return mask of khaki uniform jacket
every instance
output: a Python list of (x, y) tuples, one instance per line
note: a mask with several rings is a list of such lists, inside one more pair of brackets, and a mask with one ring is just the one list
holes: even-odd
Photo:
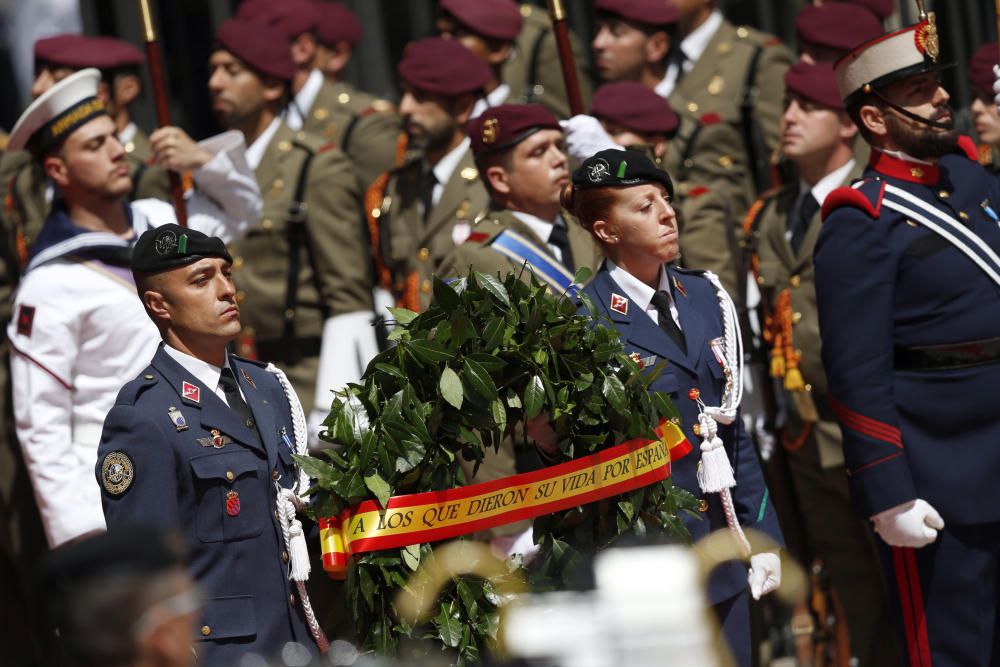
[[(721, 25), (692, 69), (684, 75), (676, 89), (685, 102), (684, 108), (693, 114), (718, 113), (728, 122), (740, 123), (740, 107), (748, 78), (757, 92), (755, 98), (755, 117), (763, 131), (770, 150), (777, 149), (779, 136), (778, 124), (784, 101), (784, 74), (794, 61), (793, 54), (778, 38), (745, 26), (737, 27), (724, 19)], [(748, 72), (758, 48), (760, 52), (754, 73)]]
[[(464, 243), (456, 247), (454, 251), (442, 264), (440, 275), (446, 277), (467, 275), (472, 270), (497, 276), (502, 279), (510, 272), (518, 273), (522, 280), (530, 282), (530, 272), (520, 264), (489, 247), (493, 240), (502, 232), (509, 229), (521, 235), (544, 251), (548, 252), (548, 245), (534, 233), (530, 227), (506, 209), (489, 209), (477, 217), (472, 229), (473, 236)], [(596, 273), (601, 255), (590, 233), (581, 227), (569, 212), (563, 211), (562, 215), (568, 226), (568, 236), (576, 268), (589, 267)]]
[(354, 88), (347, 84), (324, 81), (311, 108), (304, 115), (302, 130), (336, 145), (351, 159), (357, 172), (362, 193), (380, 175), (392, 168), (395, 162), (397, 140), (401, 131), (400, 119), (391, 103)]
[[(251, 228), (245, 238), (232, 244), (234, 277), (244, 330), (237, 353), (277, 363), (288, 374), (303, 405), (312, 406), (323, 326), (327, 317), (359, 311), (371, 311), (373, 279), (366, 229), (362, 220), (358, 187), (350, 160), (333, 145), (302, 132), (295, 133), (283, 122), (272, 138), (255, 173), (263, 202), (259, 224)], [(289, 254), (291, 225), (290, 212), (300, 177), (305, 179), (302, 201), (306, 204), (297, 278), (297, 309), (286, 314), (286, 290), (291, 260)], [(297, 363), (288, 365), (282, 343), (286, 315), (294, 318)], [(302, 168), (311, 153), (307, 173)]]
[[(544, 10), (525, 4), (520, 7), (524, 21), (521, 31), (516, 39), (514, 52), (504, 65), (501, 78), (511, 89), (507, 102), (516, 104), (533, 103), (542, 104), (560, 118), (568, 118), (571, 114), (551, 21)], [(570, 37), (584, 109), (588, 107), (593, 90), (589, 74), (587, 70), (588, 53), (581, 41), (570, 32)]]
[[(798, 363), (808, 392), (786, 392), (792, 422), (789, 426), (793, 438), (801, 430), (804, 413), (811, 410), (819, 415), (819, 422), (814, 426), (822, 465), (827, 468), (843, 464), (840, 431), (827, 400), (827, 382), (821, 358), (821, 345), (814, 276), (813, 253), (822, 223), (820, 212), (815, 213), (796, 255), (786, 237), (789, 216), (799, 195), (798, 183), (779, 189), (765, 196), (751, 226), (751, 242), (757, 261), (757, 281), (768, 313), (774, 312), (778, 295), (787, 288), (790, 292), (793, 348), (801, 354)], [(848, 185), (862, 175), (864, 164), (856, 164), (842, 185)], [(783, 382), (778, 377), (775, 384), (781, 391)]]
[(416, 289), (421, 311), (430, 303), (433, 275), (440, 273), (441, 263), (455, 248), (455, 239), (464, 240), (468, 233), (473, 217), (488, 205), (489, 197), (473, 161), (471, 150), (467, 150), (444, 187), (439, 201), (425, 218), (422, 213), (420, 196), (425, 164), (421, 154), (411, 154), (404, 164), (394, 170), (389, 178), (382, 201), (379, 223), (382, 258), (392, 277), (392, 291), (397, 300), (403, 300), (408, 290)]

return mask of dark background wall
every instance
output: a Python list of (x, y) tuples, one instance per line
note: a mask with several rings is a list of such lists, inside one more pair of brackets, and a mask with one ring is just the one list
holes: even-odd
[[(151, 0), (162, 44), (174, 123), (182, 125), (195, 137), (206, 137), (217, 130), (208, 109), (206, 64), (215, 30), (233, 11), (240, 0)], [(395, 65), (406, 42), (431, 34), (436, 0), (344, 0), (359, 16), (366, 31), (352, 61), (348, 77), (357, 86), (391, 99), (396, 99)], [(995, 38), (994, 4), (989, 0), (929, 0), (928, 7), (937, 11), (944, 61), (957, 65), (943, 75), (958, 110), (970, 102), (965, 73), (969, 56), (980, 44)], [(794, 48), (794, 16), (807, 0), (718, 0), (723, 12), (734, 22), (752, 25), (777, 35)], [(115, 35), (139, 44), (140, 36), (135, 0), (79, 0), (85, 33)], [(588, 44), (592, 36), (593, 0), (565, 0), (573, 31)], [(0, 125), (9, 128), (20, 112), (21, 103), (16, 94), (0, 97)], [(913, 0), (897, 0), (897, 12), (889, 21), (890, 28), (909, 24), (917, 20)], [(155, 122), (151, 95), (147, 92), (134, 109), (139, 125), (149, 130)], [(545, 0), (524, 0), (544, 7)]]

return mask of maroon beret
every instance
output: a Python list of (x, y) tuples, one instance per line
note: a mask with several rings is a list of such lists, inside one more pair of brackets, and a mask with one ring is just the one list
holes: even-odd
[(881, 21), (890, 16), (895, 10), (895, 0), (834, 0), (837, 2), (849, 3), (863, 6), (872, 11)]
[(998, 61), (997, 43), (992, 42), (982, 45), (972, 56), (969, 63), (969, 79), (976, 92), (985, 94), (992, 98), (994, 94), (993, 86), (995, 78), (993, 70)]
[(620, 81), (603, 84), (594, 94), (589, 109), (590, 115), (619, 125), (630, 131), (641, 133), (661, 133), (669, 136), (675, 133), (679, 125), (679, 117), (667, 101), (650, 88), (636, 81)]
[(295, 68), (287, 41), (282, 31), (275, 27), (249, 19), (233, 17), (223, 22), (215, 36), (215, 47), (227, 50), (246, 64), (246, 66), (260, 74), (271, 76), (289, 82), (294, 76)]
[(482, 114), (469, 122), (468, 129), (473, 154), (476, 158), (513, 147), (537, 131), (543, 129), (552, 129), (561, 130), (558, 119), (546, 108), (537, 104), (506, 104), (486, 109)]
[(362, 26), (355, 13), (343, 5), (333, 2), (314, 2), (318, 7), (317, 39), (323, 44), (333, 47), (342, 41), (354, 45), (359, 41), (362, 35)]
[(449, 13), (458, 21), (472, 32), (487, 38), (509, 41), (513, 41), (519, 34), (523, 23), (523, 19), (518, 4), (512, 0), (441, 0), (440, 7)]
[(617, 16), (630, 21), (650, 26), (662, 26), (671, 25), (678, 22), (680, 17), (679, 11), (671, 0), (596, 0), (594, 6), (597, 11)]
[(277, 28), (284, 35), (287, 40), (293, 40), (303, 33), (308, 33), (317, 31), (320, 18), (318, 3), (308, 0), (249, 0), (240, 5), (236, 13), (237, 18), (248, 19)]
[(93, 67), (103, 70), (111, 70), (123, 67), (135, 67), (143, 64), (145, 60), (143, 52), (131, 43), (111, 37), (94, 37), (75, 34), (61, 34), (36, 40), (34, 47), (34, 58), (36, 62), (44, 62), (59, 66), (81, 69), (88, 67)]
[(479, 91), (490, 79), (493, 73), (487, 63), (456, 40), (431, 37), (409, 44), (405, 49), (402, 61), (398, 64), (398, 72), (401, 78), (411, 86), (425, 92), (438, 95), (452, 96)]
[(821, 6), (807, 5), (798, 13), (795, 23), (799, 44), (806, 43), (841, 51), (845, 54), (857, 46), (881, 36), (884, 31), (878, 17), (870, 10), (860, 5), (845, 3), (828, 3)]
[(844, 104), (839, 92), (836, 74), (833, 65), (828, 63), (811, 64), (799, 61), (792, 65), (785, 75), (786, 93), (797, 95), (822, 107), (833, 110), (844, 110)]

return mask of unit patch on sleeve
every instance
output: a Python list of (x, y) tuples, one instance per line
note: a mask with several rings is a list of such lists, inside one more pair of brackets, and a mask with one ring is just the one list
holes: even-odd
[(32, 330), (35, 311), (35, 307), (22, 304), (17, 315), (17, 333), (26, 337), (30, 337)]
[(105, 455), (102, 465), (102, 480), (105, 490), (112, 495), (121, 495), (129, 488), (134, 479), (134, 467), (130, 458), (126, 453), (119, 451), (113, 451)]

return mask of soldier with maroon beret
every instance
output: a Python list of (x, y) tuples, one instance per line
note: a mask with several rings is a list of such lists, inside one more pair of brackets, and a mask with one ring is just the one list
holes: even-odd
[(402, 91), (400, 107), (410, 148), (402, 164), (376, 183), (366, 196), (366, 212), (372, 229), (383, 283), (395, 302), (416, 311), (426, 307), (431, 297), (433, 275), (439, 270), (442, 260), (467, 237), (473, 216), (486, 205), (488, 199), (470, 150), (466, 127), (475, 106), (492, 74), (489, 66), (458, 40), (433, 37), (415, 42), (407, 46), (398, 68)]
[(858, 131), (845, 112), (832, 65), (798, 62), (785, 74), (786, 105), (782, 120), (782, 156), (797, 168), (798, 180), (766, 194), (752, 208), (746, 222), (746, 240), (752, 253), (752, 267), (761, 292), (760, 321), (764, 323), (764, 339), (759, 344), (773, 360), (770, 381), (786, 408), (778, 432), (781, 449), (771, 456), (787, 467), (796, 502), (778, 505), (782, 526), (802, 526), (804, 547), (793, 554), (805, 564), (819, 560), (844, 613), (836, 620), (847, 625), (851, 655), (860, 667), (899, 664), (879, 565), (869, 532), (852, 508), (844, 466), (840, 430), (831, 412), (821, 357), (812, 252), (821, 225), (820, 206), (830, 191), (857, 178), (864, 166), (853, 157)]
[(873, 13), (883, 22), (895, 12), (896, 0), (831, 0), (831, 2), (847, 3), (854, 4), (864, 7)]
[[(548, 16), (527, 4), (520, 5), (513, 0), (441, 0), (435, 27), (439, 36), (457, 38), (490, 65), (493, 74), (485, 89), (486, 99), (479, 104), (474, 115), (479, 115), (485, 107), (503, 104), (540, 103), (561, 117), (569, 116), (569, 106), (560, 67), (555, 39)], [(583, 46), (571, 32), (570, 40), (577, 69), (577, 77), (585, 104), (591, 93), (589, 75), (585, 69), (586, 61)]]
[(882, 28), (879, 18), (863, 5), (844, 2), (829, 2), (822, 5), (807, 5), (796, 15), (795, 22), (796, 34), (800, 58), (808, 62), (821, 62), (832, 63), (860, 44), (870, 40), (882, 34)]
[(994, 98), (994, 68), (997, 62), (997, 44), (991, 41), (977, 49), (970, 59), (968, 73), (973, 95), (970, 110), (978, 143), (977, 147), (979, 162), (995, 173), (1000, 173), (1000, 118)]

